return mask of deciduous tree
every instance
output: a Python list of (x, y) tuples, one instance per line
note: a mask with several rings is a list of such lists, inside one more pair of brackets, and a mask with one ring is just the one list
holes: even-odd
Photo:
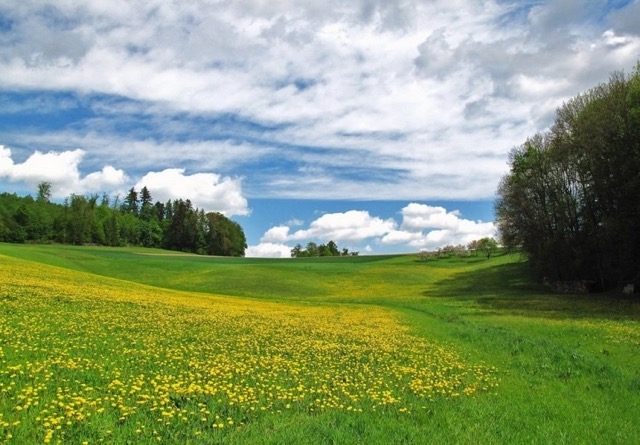
[(612, 287), (624, 282), (640, 280), (640, 214), (637, 203), (640, 193), (640, 64), (630, 77), (615, 72), (608, 82), (577, 96), (559, 108), (554, 124), (548, 132), (534, 136), (511, 152), (509, 173), (501, 180), (496, 204), (497, 220), (503, 243), (509, 246), (520, 246), (537, 273), (555, 280), (586, 280), (599, 283), (602, 288)]

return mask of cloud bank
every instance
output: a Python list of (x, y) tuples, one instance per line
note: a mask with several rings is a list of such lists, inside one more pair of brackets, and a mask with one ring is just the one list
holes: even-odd
[(418, 203), (432, 201), (492, 201), (500, 178), (507, 170), (507, 151), (552, 124), (555, 109), (570, 98), (606, 80), (613, 71), (634, 69), (640, 53), (640, 1), (607, 2), (550, 0), (530, 1), (309, 0), (304, 2), (248, 0), (229, 2), (155, 0), (135, 2), (21, 0), (0, 3), (0, 176), (0, 181), (34, 190), (38, 181), (50, 180), (55, 194), (102, 192), (126, 193), (127, 188), (147, 184), (156, 199), (189, 198), (199, 207), (232, 215), (249, 215), (248, 200), (262, 198), (320, 200), (389, 201), (408, 203), (392, 220), (360, 208), (341, 213), (327, 213), (305, 225), (269, 223), (257, 248), (280, 255), (292, 244), (310, 239), (331, 240), (375, 252), (379, 247), (415, 249), (457, 243), (493, 231), (491, 223), (466, 220), (463, 215)]
[[(74, 120), (58, 127), (46, 124), (0, 129), (0, 142), (18, 148), (22, 156), (34, 151), (36, 138), (44, 149), (66, 152), (81, 148), (89, 165), (100, 162), (112, 166), (116, 158), (136, 182), (149, 172), (176, 169), (245, 177), (245, 191), (252, 197), (428, 200), (433, 199), (490, 199), (505, 168), (506, 151), (551, 124), (555, 108), (567, 99), (605, 80), (613, 70), (632, 69), (640, 53), (640, 2), (603, 2), (546, 0), (533, 2), (487, 0), (475, 1), (360, 0), (347, 3), (335, 0), (210, 2), (202, 0), (187, 2), (54, 2), (28, 0), (0, 5), (0, 92), (13, 92), (1, 99), (4, 116), (21, 116), (27, 111), (58, 122), (63, 109)], [(145, 151), (141, 161), (128, 156), (132, 149)]]

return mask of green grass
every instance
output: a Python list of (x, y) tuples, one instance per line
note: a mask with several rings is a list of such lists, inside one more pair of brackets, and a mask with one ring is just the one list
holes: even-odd
[[(601, 294), (583, 296), (551, 294), (528, 277), (526, 263), (517, 255), (500, 254), (489, 260), (480, 257), (450, 258), (420, 262), (415, 255), (281, 260), (197, 257), (192, 255), (169, 255), (164, 251), (45, 245), (1, 245), (0, 254), (92, 275), (97, 285), (112, 277), (124, 281), (104, 282), (116, 289), (137, 283), (185, 293), (194, 303), (213, 294), (229, 296), (224, 305), (274, 303), (272, 311), (295, 314), (296, 307), (332, 311), (396, 314), (414, 337), (454, 351), (468, 364), (495, 368), (498, 387), (466, 397), (435, 397), (429, 401), (399, 390), (406, 403), (414, 407), (409, 414), (393, 409), (372, 410), (364, 403), (362, 412), (349, 412), (336, 408), (311, 413), (303, 409), (281, 410), (247, 418), (243, 426), (188, 437), (166, 425), (164, 440), (196, 443), (382, 443), (639, 443), (640, 427), (636, 416), (640, 409), (640, 306), (636, 300)], [(68, 300), (62, 294), (40, 309), (21, 306), (22, 296), (0, 295), (0, 306), (6, 319), (29, 329), (78, 335), (77, 330), (65, 331), (63, 319), (80, 319), (88, 311), (110, 313), (87, 286), (87, 300)], [(153, 427), (145, 414), (137, 413), (121, 427), (115, 414), (79, 424), (77, 433), (70, 432), (65, 443), (111, 441), (139, 443), (157, 443), (154, 436), (135, 436), (135, 422)], [(144, 312), (156, 307), (153, 301), (126, 300), (111, 304), (122, 317), (140, 320), (139, 330), (127, 331), (127, 325), (113, 325), (119, 336), (102, 340), (112, 344), (128, 338), (129, 348), (144, 358), (152, 343), (136, 342), (134, 334), (145, 329)], [(170, 306), (161, 315), (182, 328), (172, 336), (173, 347), (199, 348), (203, 341), (210, 342), (207, 324), (189, 323), (193, 309)], [(41, 444), (42, 440), (35, 418), (24, 417), (14, 436)], [(113, 366), (135, 372), (158, 373), (156, 365), (138, 369), (136, 363), (127, 365), (122, 357), (113, 357)], [(18, 416), (11, 404), (0, 401), (0, 421)], [(10, 365), (0, 354), (0, 383), (6, 389), (10, 379), (1, 369)], [(335, 329), (343, 329), (347, 314), (332, 321), (318, 317), (317, 324), (335, 323)], [(96, 327), (109, 326), (109, 319), (85, 317)], [(85, 356), (96, 366), (107, 359), (101, 354)], [(78, 372), (75, 381), (92, 376), (100, 382), (96, 374)], [(296, 339), (314, 326), (304, 321)], [(45, 360), (46, 352), (32, 351), (33, 359)], [(185, 403), (209, 403), (206, 398), (193, 397)], [(159, 301), (170, 300), (173, 294), (157, 292)], [(40, 320), (37, 329), (27, 322), (31, 316)], [(9, 341), (0, 339), (7, 358)], [(60, 318), (45, 316), (54, 309)], [(257, 326), (245, 328), (257, 336)], [(376, 357), (374, 347), (366, 360)], [(296, 354), (295, 344), (288, 354)], [(189, 423), (191, 430), (200, 425)]]

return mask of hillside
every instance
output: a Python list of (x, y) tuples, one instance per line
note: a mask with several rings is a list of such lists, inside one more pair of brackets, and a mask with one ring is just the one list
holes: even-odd
[(450, 258), (423, 262), (413, 255), (279, 260), (206, 257), (142, 249), (0, 244), (0, 392), (0, 443), (64, 442), (209, 443), (630, 443), (640, 435), (634, 413), (640, 408), (639, 309), (635, 302), (594, 296), (561, 296), (548, 293), (527, 278), (527, 265), (517, 256)]

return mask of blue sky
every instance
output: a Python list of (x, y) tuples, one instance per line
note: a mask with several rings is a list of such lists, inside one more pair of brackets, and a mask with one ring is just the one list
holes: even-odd
[(11, 0), (0, 3), (0, 191), (32, 194), (40, 181), (50, 181), (57, 200), (74, 193), (105, 193), (123, 196), (129, 188), (147, 186), (156, 200), (189, 198), (200, 208), (224, 213), (244, 226), (251, 256), (285, 256), (296, 243), (336, 241), (339, 246), (366, 253), (415, 252), (495, 234), (493, 204), (497, 184), (506, 171), (508, 150), (552, 124), (555, 109), (566, 100), (606, 80), (614, 70), (632, 71), (640, 57), (640, 1), (463, 1), (361, 0), (350, 2), (326, 0), (260, 0), (171, 2), (166, 0), (129, 1), (107, 0), (58, 2)]

